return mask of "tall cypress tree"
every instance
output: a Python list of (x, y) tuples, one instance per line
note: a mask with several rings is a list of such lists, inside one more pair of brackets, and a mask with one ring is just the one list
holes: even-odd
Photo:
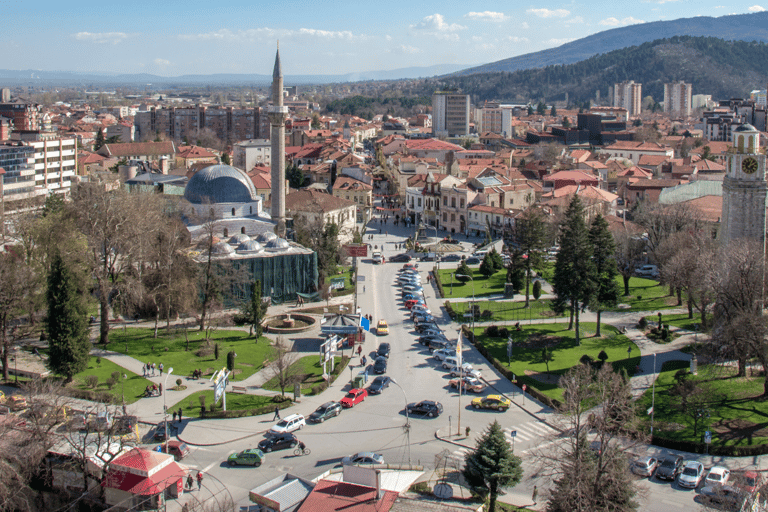
[(553, 290), (556, 296), (552, 303), (553, 310), (560, 313), (569, 308), (570, 318), (569, 329), (573, 329), (575, 320), (575, 339), (580, 345), (579, 313), (590, 301), (594, 292), (594, 265), (592, 259), (593, 254), (588, 231), (584, 218), (585, 212), (582, 204), (578, 196), (574, 196), (566, 212), (565, 217), (560, 227), (560, 249), (556, 257), (555, 269), (553, 283)]
[(47, 284), (47, 296), (48, 314), (45, 322), (49, 343), (49, 355), (48, 366), (51, 371), (65, 377), (67, 383), (71, 382), (74, 375), (86, 369), (91, 345), (89, 338), (88, 326), (84, 304), (78, 292), (75, 276), (65, 263), (58, 252), (53, 258)]
[(526, 299), (525, 306), (529, 308), (530, 300), (530, 291), (531, 275), (532, 268), (540, 265), (545, 244), (546, 230), (545, 222), (539, 209), (537, 208), (528, 208), (525, 212), (516, 219), (513, 230), (513, 237), (519, 251), (528, 256), (522, 260), (525, 268), (525, 293)]
[(94, 143), (94, 151), (98, 151), (100, 148), (104, 146), (105, 142), (105, 137), (103, 131), (103, 129), (99, 129), (96, 136)]
[(597, 312), (597, 326), (596, 335), (600, 337), (601, 315), (602, 309), (616, 306), (620, 292), (616, 278), (618, 273), (615, 255), (616, 246), (613, 237), (608, 228), (608, 223), (602, 215), (598, 214), (593, 220), (590, 227), (589, 238), (593, 250), (592, 259), (594, 267), (594, 294), (590, 308)]

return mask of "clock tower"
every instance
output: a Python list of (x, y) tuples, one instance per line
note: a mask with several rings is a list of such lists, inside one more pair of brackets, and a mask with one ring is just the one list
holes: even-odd
[(766, 199), (767, 193), (765, 155), (759, 149), (759, 133), (753, 125), (745, 124), (735, 129), (733, 133), (734, 149), (728, 156), (728, 165), (722, 188), (723, 201), (720, 237), (725, 245), (740, 239), (749, 239), (760, 242), (765, 247), (766, 221)]

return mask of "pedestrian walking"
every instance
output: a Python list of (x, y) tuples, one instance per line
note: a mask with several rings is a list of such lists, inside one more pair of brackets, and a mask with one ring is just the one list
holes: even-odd
[(147, 374), (146, 365), (143, 365), (142, 363), (142, 376), (144, 377), (148, 376), (145, 374)]
[(277, 419), (280, 419), (279, 406), (275, 406), (273, 421)]
[(159, 375), (162, 376), (163, 371), (164, 367), (162, 363), (160, 363), (159, 366)]
[(151, 367), (152, 371), (152, 376), (154, 376), (155, 372), (156, 365), (154, 364), (156, 363), (152, 363)]
[(367, 362), (367, 359), (365, 355), (363, 355), (361, 361), (362, 365), (365, 366)]
[(182, 419), (182, 410), (181, 406), (178, 410), (178, 422), (181, 423)]
[(365, 294), (366, 289), (365, 285), (364, 284), (363, 291)]
[(191, 473), (189, 473), (186, 480), (186, 487), (190, 490), (192, 490), (194, 483), (193, 477), (192, 477)]
[(535, 484), (533, 490), (532, 494), (532, 498), (534, 505), (537, 503), (538, 490), (536, 485)]
[(203, 475), (202, 471), (199, 471), (197, 475), (197, 478), (198, 490), (201, 490), (201, 487), (203, 479)]

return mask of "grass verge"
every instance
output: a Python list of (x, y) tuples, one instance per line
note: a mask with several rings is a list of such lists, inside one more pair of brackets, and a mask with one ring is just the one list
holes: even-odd
[[(490, 311), (491, 317), (486, 317), (476, 318), (476, 321), (491, 321), (520, 322), (530, 319), (535, 319), (564, 317), (564, 315), (557, 315), (550, 307), (550, 300), (544, 299), (536, 301), (531, 298), (530, 307), (526, 309), (524, 301), (479, 301), (476, 303), (480, 309), (481, 315), (486, 311)], [(454, 321), (465, 323), (468, 321), (463, 317), (464, 313), (470, 310), (471, 302), (460, 302), (456, 301), (451, 303), (451, 307), (456, 313)]]
[[(137, 375), (106, 359), (90, 356), (87, 369), (75, 375), (69, 387), (84, 391), (91, 391), (95, 393), (107, 393), (111, 395), (113, 403), (121, 403), (124, 390), (126, 404), (130, 404), (138, 400), (143, 395), (146, 387), (152, 383), (141, 376)], [(99, 380), (95, 388), (85, 384), (88, 376), (96, 376)], [(120, 374), (118, 380), (110, 389), (107, 382), (115, 371)], [(122, 379), (123, 375), (127, 375), (127, 379)]]
[[(263, 410), (262, 414), (270, 413), (274, 411), (274, 407), (278, 404), (281, 408), (292, 405), (290, 401), (286, 401), (279, 404), (275, 402), (272, 396), (240, 394), (230, 393), (226, 393), (227, 407), (227, 411), (238, 411)], [(205, 397), (206, 408), (209, 410), (214, 398), (213, 390), (206, 390), (197, 392), (169, 406), (169, 412), (176, 411), (181, 408), (184, 416), (189, 417), (200, 417), (201, 406), (200, 397)], [(219, 412), (222, 407), (221, 401), (215, 408)]]

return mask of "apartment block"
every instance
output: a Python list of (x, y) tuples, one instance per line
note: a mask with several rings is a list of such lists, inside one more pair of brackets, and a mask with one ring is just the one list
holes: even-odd
[(215, 106), (197, 106), (189, 107), (151, 108), (145, 111), (137, 112), (134, 118), (134, 124), (136, 128), (135, 140), (152, 140), (159, 134), (174, 140), (183, 140), (186, 136), (190, 143), (194, 143), (194, 138), (198, 130), (209, 129), (222, 141), (229, 142), (260, 138), (269, 138), (269, 122), (266, 114), (261, 112), (260, 108), (242, 108)]
[(233, 165), (248, 172), (256, 165), (262, 165), (271, 166), (271, 142), (267, 139), (258, 139), (256, 140), (247, 140), (233, 144)]
[(15, 131), (12, 135), (12, 139), (20, 141), (27, 146), (33, 148), (34, 160), (33, 165), (36, 194), (45, 195), (52, 193), (68, 194), (71, 188), (72, 181), (77, 174), (77, 141), (75, 137), (62, 138), (53, 133), (48, 133), (36, 131)]
[(692, 84), (681, 82), (667, 83), (664, 84), (664, 112), (677, 116), (687, 117), (691, 115), (692, 105)]
[(616, 83), (614, 87), (614, 91), (613, 106), (625, 108), (628, 112), (628, 115), (631, 117), (640, 115), (642, 99), (642, 85), (631, 80), (626, 82)]
[(13, 210), (13, 206), (9, 207), (8, 203), (34, 196), (35, 190), (34, 149), (20, 141), (5, 140), (0, 142), (0, 170), (5, 171), (0, 174), (0, 194), (6, 213)]
[(512, 121), (514, 118), (512, 105), (502, 105), (491, 103), (486, 103), (483, 107), (475, 110), (475, 121), (477, 125), (477, 130), (480, 134), (489, 132), (502, 135), (505, 137), (513, 137)]
[(36, 130), (40, 129), (40, 122), (42, 107), (36, 104), (30, 104), (18, 102), (12, 103), (0, 103), (0, 116), (11, 119), (16, 130)]
[(438, 137), (447, 137), (464, 136), (469, 134), (470, 108), (470, 100), (469, 95), (450, 92), (435, 92), (432, 98), (432, 133)]

